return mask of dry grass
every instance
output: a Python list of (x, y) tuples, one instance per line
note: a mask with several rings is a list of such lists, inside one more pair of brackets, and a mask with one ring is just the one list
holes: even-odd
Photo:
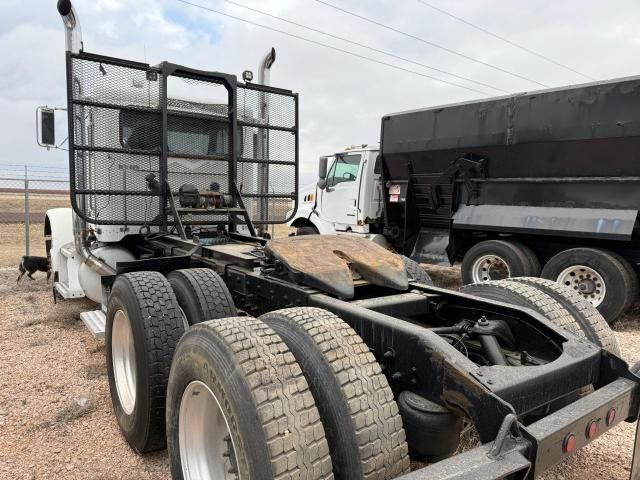
[[(60, 194), (42, 194), (30, 192), (29, 197), (29, 208), (30, 212), (40, 212), (44, 215), (45, 211), (52, 208), (62, 208), (70, 206), (69, 192), (65, 192)], [(24, 194), (18, 193), (4, 193), (0, 192), (0, 220), (3, 213), (23, 213), (25, 209), (25, 203)]]
[[(25, 253), (25, 228), (23, 224), (0, 224), (0, 267), (17, 267), (21, 258)], [(46, 255), (44, 243), (44, 224), (30, 224), (30, 255), (44, 256)]]
[[(25, 226), (20, 215), (24, 213), (24, 194), (0, 192), (0, 267), (17, 266), (21, 258), (25, 253)], [(32, 220), (29, 227), (30, 243), (30, 255), (45, 256), (44, 239), (44, 216), (47, 210), (53, 208), (61, 208), (70, 206), (68, 193), (56, 194), (46, 194), (30, 193), (29, 200), (29, 208)], [(6, 221), (15, 222), (17, 217), (18, 223), (2, 223)], [(33, 222), (34, 216), (40, 222)]]

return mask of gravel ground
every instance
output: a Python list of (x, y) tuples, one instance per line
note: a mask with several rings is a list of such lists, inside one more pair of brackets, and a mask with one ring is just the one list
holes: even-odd
[[(0, 269), (0, 442), (0, 479), (34, 479), (161, 480), (170, 478), (166, 452), (139, 457), (129, 448), (120, 435), (111, 407), (105, 367), (103, 342), (93, 338), (85, 329), (79, 318), (79, 312), (92, 308), (92, 303), (80, 301), (52, 304), (50, 287), (41, 274), (36, 274), (36, 282), (25, 279), (16, 287), (16, 269)], [(543, 475), (545, 480), (566, 480), (590, 478), (620, 480), (628, 478), (634, 429), (634, 425), (625, 424), (600, 438), (568, 461)], [(640, 357), (640, 304), (616, 326), (616, 332), (624, 357), (632, 363)], [(428, 267), (438, 286), (454, 288), (458, 285), (459, 270)]]

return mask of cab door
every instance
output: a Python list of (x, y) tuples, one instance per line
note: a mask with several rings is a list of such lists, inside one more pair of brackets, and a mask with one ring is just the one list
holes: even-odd
[(362, 153), (349, 153), (335, 156), (327, 175), (327, 187), (320, 194), (321, 218), (328, 222), (332, 222), (335, 230), (344, 231), (357, 223), (359, 181), (362, 157)]

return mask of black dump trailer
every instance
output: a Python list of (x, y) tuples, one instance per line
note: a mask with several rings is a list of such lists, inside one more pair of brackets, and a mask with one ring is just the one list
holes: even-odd
[(609, 321), (615, 320), (632, 302), (637, 294), (637, 267), (640, 260), (640, 241), (637, 217), (640, 204), (640, 76), (404, 112), (385, 116), (382, 121), (381, 146), (387, 184), (388, 201), (386, 228), (394, 247), (422, 262), (442, 264), (461, 260), (464, 283), (474, 283), (510, 276), (541, 276), (558, 281), (576, 290), (598, 307)]

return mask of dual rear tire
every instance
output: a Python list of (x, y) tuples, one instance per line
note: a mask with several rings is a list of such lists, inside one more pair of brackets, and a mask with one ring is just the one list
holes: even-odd
[(548, 260), (542, 269), (534, 252), (527, 246), (518, 242), (499, 240), (488, 240), (476, 244), (466, 253), (462, 263), (461, 271), (463, 283), (468, 284), (518, 277), (540, 277), (555, 281), (574, 290), (579, 295), (594, 305), (610, 323), (614, 321), (631, 307), (638, 294), (638, 275), (626, 259), (616, 253), (605, 250), (592, 248), (574, 248), (562, 251)]
[(106, 333), (107, 367), (113, 405), (122, 434), (133, 449), (142, 454), (168, 446), (173, 479), (278, 479), (282, 478), (329, 479), (367, 478), (385, 480), (409, 471), (408, 449), (400, 415), (388, 382), (367, 346), (349, 326), (333, 314), (320, 309), (298, 308), (272, 312), (259, 319), (235, 316), (203, 321), (206, 317), (237, 312), (224, 283), (212, 270), (191, 269), (171, 273), (168, 279), (156, 272), (140, 272), (120, 275), (114, 283), (109, 302)]
[(400, 416), (389, 385), (369, 349), (353, 330), (335, 315), (317, 308), (292, 308), (269, 313), (259, 318), (237, 317), (208, 321), (191, 328), (179, 342), (169, 378), (167, 398), (167, 438), (173, 478), (190, 480), (219, 478), (268, 479), (290, 478), (319, 479), (391, 479), (409, 470), (408, 450)]
[(574, 248), (559, 253), (550, 259), (545, 265), (540, 276), (553, 280), (573, 290), (582, 297), (593, 304), (609, 322), (613, 322), (630, 308), (638, 294), (638, 277), (632, 266), (622, 257), (616, 253), (600, 249), (588, 248)]
[(462, 279), (465, 284), (479, 283), (494, 280), (501, 280), (512, 277), (534, 277), (540, 275), (540, 264), (534, 252), (527, 246), (518, 242), (498, 240), (489, 240), (478, 243), (465, 254), (461, 267)]
[(174, 352), (179, 341), (188, 327), (209, 319), (237, 314), (231, 295), (220, 276), (210, 269), (187, 269), (172, 272), (168, 278), (157, 272), (142, 272), (128, 273), (118, 276), (113, 284), (108, 304), (105, 335), (107, 370), (113, 407), (121, 431), (130, 446), (139, 454), (166, 448), (165, 423), (166, 389)]

